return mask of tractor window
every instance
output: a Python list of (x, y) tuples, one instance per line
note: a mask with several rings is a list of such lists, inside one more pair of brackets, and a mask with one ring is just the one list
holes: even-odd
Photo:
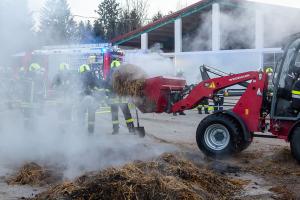
[(295, 67), (297, 67), (299, 70), (300, 66), (300, 52), (299, 50), (296, 58)]
[(278, 60), (275, 66), (275, 68), (273, 78), (273, 85), (275, 85), (279, 74), (280, 67), (282, 64), (283, 59), (282, 56), (278, 59)]
[(298, 39), (290, 45), (289, 49), (287, 49), (286, 55), (282, 65), (282, 67), (281, 71), (278, 72), (279, 77), (280, 75), (279, 84), (279, 88), (286, 88), (286, 80), (287, 76), (292, 75), (293, 72), (295, 67), (296, 67), (296, 63), (297, 57), (299, 61), (299, 55), (300, 39)]
[(275, 110), (274, 115), (276, 117), (290, 117), (294, 118), (298, 115), (292, 111), (291, 106), (291, 93), (294, 82), (299, 78), (300, 73), (300, 55), (299, 51), (300, 47), (300, 38), (290, 44), (285, 50), (284, 56), (282, 58), (277, 64), (274, 77), (275, 93), (276, 94), (273, 99), (273, 109), (274, 109), (271, 113)]

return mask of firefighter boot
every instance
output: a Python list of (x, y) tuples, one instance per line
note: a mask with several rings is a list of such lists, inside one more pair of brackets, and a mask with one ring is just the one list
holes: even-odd
[(119, 133), (119, 126), (115, 125), (113, 125), (113, 130), (112, 134), (115, 135)]
[(182, 110), (181, 112), (180, 110), (179, 115), (184, 115), (182, 116), (186, 115)]
[(127, 125), (129, 132), (130, 133), (134, 133), (135, 132), (134, 128), (134, 124), (131, 122), (127, 124)]
[(205, 114), (209, 114), (208, 108), (205, 108)]
[(202, 108), (198, 108), (198, 114), (202, 114)]

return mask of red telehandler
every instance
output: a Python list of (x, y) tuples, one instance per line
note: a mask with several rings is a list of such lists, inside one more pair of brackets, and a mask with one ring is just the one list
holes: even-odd
[[(147, 79), (144, 91), (144, 101), (140, 101), (137, 105), (142, 112), (171, 113), (176, 113), (195, 108), (202, 101), (207, 98), (210, 99), (219, 91), (231, 86), (247, 83), (247, 88), (232, 110), (221, 111), (208, 116), (200, 122), (196, 134), (196, 139), (198, 146), (202, 152), (209, 156), (214, 157), (229, 155), (240, 152), (247, 148), (251, 143), (254, 137), (263, 137), (283, 139), (290, 143), (292, 153), (295, 159), (300, 162), (300, 110), (295, 110), (292, 105), (293, 104), (292, 91), (296, 81), (300, 80), (300, 34), (296, 34), (289, 39), (284, 48), (284, 52), (274, 71), (272, 87), (268, 86), (268, 74), (262, 71), (253, 71), (225, 76), (206, 80), (195, 86), (187, 87), (186, 80), (161, 77)], [(270, 131), (272, 135), (261, 133)]]

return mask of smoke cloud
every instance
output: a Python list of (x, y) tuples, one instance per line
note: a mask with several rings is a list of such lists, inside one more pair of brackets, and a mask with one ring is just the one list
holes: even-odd
[(164, 56), (157, 52), (146, 52), (140, 51), (136, 50), (138, 51), (127, 51), (125, 54), (125, 61), (126, 63), (135, 65), (141, 68), (149, 77), (162, 76), (174, 76), (176, 72), (175, 71), (175, 67), (173, 62), (171, 59)]
[(106, 116), (100, 117), (97, 121), (96, 132), (94, 136), (89, 136), (86, 130), (74, 123), (63, 133), (58, 125), (57, 114), (52, 108), (52, 111), (48, 110), (41, 116), (36, 116), (35, 120), (35, 130), (24, 130), (23, 125), (23, 114), (18, 111), (12, 111), (1, 113), (1, 119), (0, 162), (0, 168), (5, 170), (1, 171), (4, 173), (12, 169), (16, 169), (26, 162), (36, 162), (41, 165), (54, 166), (62, 169), (64, 173), (65, 178), (73, 178), (85, 172), (102, 169), (105, 167), (118, 166), (130, 161), (137, 160), (144, 160), (159, 155), (164, 152), (174, 150), (174, 147), (166, 145), (158, 144), (148, 138), (143, 139), (133, 135), (129, 135), (126, 129), (121, 129), (120, 135), (115, 136), (111, 135), (111, 122), (110, 117)]
[(32, 48), (35, 44), (33, 38), (33, 34), (31, 31), (33, 24), (31, 20), (31, 15), (27, 9), (27, 1), (25, 0), (16, 1), (2, 0), (0, 3), (0, 46), (0, 67), (7, 67), (10, 62), (9, 62), (12, 55), (21, 51), (25, 51)]
[[(190, 54), (189, 53), (176, 55), (176, 67), (180, 66), (185, 75), (188, 83), (197, 83), (201, 81), (199, 69), (200, 65), (208, 65), (229, 73), (238, 73), (248, 71), (257, 70), (263, 67), (262, 59), (263, 53), (255, 49), (255, 36), (256, 28), (255, 24), (256, 16), (256, 12), (262, 13), (264, 26), (264, 48), (281, 48), (285, 38), (295, 33), (300, 32), (300, 27), (298, 21), (300, 14), (298, 8), (292, 8), (281, 6), (277, 6), (251, 3), (240, 3), (235, 6), (220, 3), (221, 16), (220, 17), (221, 43), (221, 49), (226, 51), (211, 52), (212, 11), (204, 11), (199, 16), (199, 26), (193, 31), (183, 33), (183, 52), (194, 52)], [(239, 51), (229, 51), (231, 50), (241, 50)]]
[[(121, 126), (120, 135), (112, 135), (112, 122), (110, 113), (101, 113), (97, 115), (96, 122), (96, 126), (94, 135), (88, 135), (86, 125), (87, 121), (84, 114), (78, 119), (77, 112), (82, 103), (80, 91), (56, 94), (53, 99), (45, 99), (44, 95), (35, 98), (33, 103), (30, 102), (31, 94), (31, 80), (21, 80), (21, 62), (20, 57), (16, 57), (12, 58), (12, 55), (29, 50), (32, 50), (35, 44), (31, 30), (32, 26), (31, 21), (31, 16), (27, 11), (27, 0), (15, 1), (2, 0), (0, 4), (0, 68), (5, 67), (5, 74), (1, 69), (0, 112), (0, 176), (18, 168), (26, 162), (35, 162), (42, 165), (59, 167), (64, 173), (65, 178), (73, 178), (85, 172), (102, 169), (106, 167), (122, 165), (127, 162), (135, 160), (144, 160), (161, 154), (167, 151), (173, 151), (175, 147), (167, 145), (154, 143), (155, 141), (147, 137), (142, 139), (135, 135), (129, 135), (127, 127)], [(143, 55), (144, 57), (138, 57), (134, 63), (140, 65), (150, 75), (164, 75), (172, 73), (171, 61), (164, 59), (158, 54), (151, 55)], [(72, 120), (62, 129), (61, 125), (62, 119), (61, 117), (64, 107), (74, 108), (72, 115)], [(33, 62), (37, 62), (44, 68), (44, 58), (40, 58), (36, 55), (26, 64), (30, 65)], [(50, 87), (53, 76), (48, 83), (36, 84), (36, 90), (43, 91), (42, 85), (48, 85), (47, 89), (54, 89)], [(31, 111), (30, 118), (31, 128), (24, 126), (25, 120), (28, 116), (28, 112), (29, 106)], [(9, 63), (15, 67), (9, 68), (1, 65), (11, 60), (17, 60), (16, 63)], [(59, 61), (52, 60), (48, 64), (61, 62), (61, 57)], [(125, 124), (122, 116), (120, 116), (121, 124)], [(75, 81), (74, 85), (80, 85), (81, 83)], [(60, 65), (56, 65), (56, 73)], [(72, 59), (82, 60), (73, 56)], [(101, 98), (106, 98), (102, 93)], [(62, 98), (66, 99), (61, 103)], [(10, 69), (8, 74), (6, 69)], [(80, 120), (85, 120), (84, 124)], [(67, 58), (64, 62), (68, 62)]]

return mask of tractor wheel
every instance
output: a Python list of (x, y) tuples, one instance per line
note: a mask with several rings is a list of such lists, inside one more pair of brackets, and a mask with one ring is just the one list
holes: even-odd
[(237, 141), (236, 151), (238, 152), (241, 152), (246, 149), (252, 144), (253, 138), (253, 133), (251, 133), (251, 139), (250, 141), (246, 141), (241, 134), (239, 134), (239, 138), (237, 139), (238, 143)]
[(291, 152), (294, 158), (300, 163), (300, 127), (297, 127), (294, 131), (292, 137), (291, 135), (290, 144)]
[(212, 157), (217, 157), (222, 156), (231, 155), (237, 152), (242, 151), (242, 149), (245, 149), (248, 144), (241, 145), (239, 134), (241, 133), (240, 129), (240, 125), (232, 118), (222, 114), (214, 114), (216, 115), (211, 115), (205, 118), (199, 125), (197, 129), (196, 135), (196, 139), (199, 149), (206, 155)]

